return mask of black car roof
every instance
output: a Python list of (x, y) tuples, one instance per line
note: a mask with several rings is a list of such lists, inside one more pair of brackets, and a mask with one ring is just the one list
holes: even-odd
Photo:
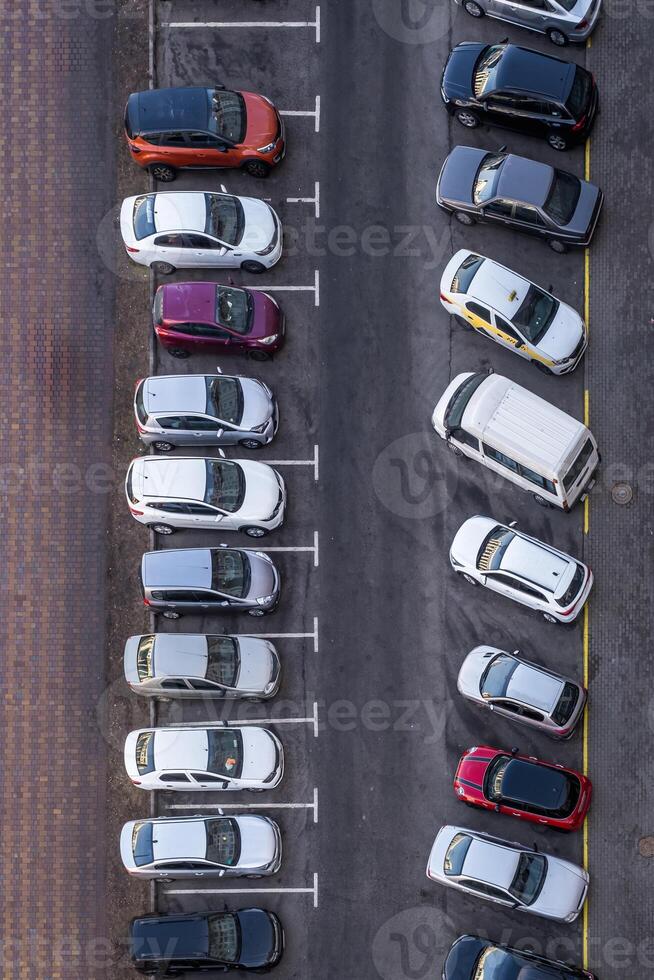
[(127, 108), (129, 125), (133, 134), (197, 129), (206, 130), (208, 121), (208, 101), (206, 88), (192, 87), (157, 89), (135, 93), (129, 96)]
[(199, 915), (165, 915), (156, 917), (146, 917), (134, 920), (131, 928), (130, 941), (131, 953), (134, 961), (157, 959), (172, 953), (177, 958), (203, 957), (208, 955), (209, 931), (206, 917)]
[(549, 767), (539, 766), (513, 758), (508, 764), (502, 782), (502, 793), (504, 797), (519, 803), (534, 805), (545, 810), (557, 810), (561, 808), (568, 797), (570, 778), (566, 773)]
[(573, 82), (576, 65), (551, 56), (518, 46), (508, 44), (505, 48), (497, 68), (496, 81), (496, 89), (535, 94), (563, 103), (569, 94)]

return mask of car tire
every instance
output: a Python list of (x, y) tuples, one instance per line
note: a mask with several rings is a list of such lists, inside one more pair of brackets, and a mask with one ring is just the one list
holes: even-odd
[(148, 525), (149, 529), (160, 535), (170, 535), (174, 534), (176, 529), (168, 525), (163, 523), (156, 522)]
[(264, 161), (256, 159), (249, 159), (243, 165), (243, 170), (251, 176), (261, 179), (268, 177), (271, 171), (271, 166)]
[(455, 117), (460, 124), (466, 128), (471, 129), (477, 128), (480, 124), (480, 121), (476, 114), (470, 110), (463, 109), (455, 111)]
[(470, 330), (474, 330), (474, 327), (463, 317), (458, 314), (454, 314), (455, 319), (459, 325), (465, 329)]
[(534, 501), (540, 506), (547, 509), (551, 509), (551, 505), (541, 494), (535, 493), (531, 496), (533, 496)]
[(252, 450), (256, 451), (262, 448), (264, 444), (258, 440), (252, 439), (244, 439), (239, 442), (240, 446), (246, 449)]
[(482, 7), (473, 0), (464, 0), (463, 6), (466, 12), (471, 16), (478, 19), (486, 15)]
[(255, 608), (247, 610), (247, 614), (253, 617), (259, 618), (265, 616), (265, 610), (258, 608)]
[(154, 180), (163, 183), (173, 182), (177, 176), (177, 170), (169, 165), (163, 164), (152, 164), (148, 169), (150, 174)]
[(548, 239), (548, 244), (551, 249), (558, 254), (565, 254), (568, 250), (567, 245), (563, 242), (557, 239)]
[(568, 147), (568, 143), (564, 136), (557, 133), (552, 133), (548, 135), (547, 140), (548, 144), (554, 149), (561, 152), (566, 150)]
[(164, 610), (162, 613), (163, 618), (171, 620), (176, 620), (180, 618), (181, 614), (174, 610)]
[(557, 624), (559, 622), (551, 613), (545, 612), (542, 614), (544, 619), (549, 623)]
[(266, 267), (261, 263), (254, 260), (247, 260), (242, 262), (240, 267), (242, 271), (247, 272), (253, 274), (260, 274), (266, 271)]
[(454, 216), (458, 222), (467, 227), (474, 225), (476, 223), (475, 219), (471, 215), (466, 212), (460, 211), (454, 211)]
[(158, 440), (152, 443), (153, 448), (159, 452), (166, 453), (170, 452), (174, 450), (174, 445), (170, 443), (165, 441), (160, 441)]
[(176, 271), (176, 267), (169, 263), (165, 262), (155, 261), (150, 266), (151, 271), (160, 275), (171, 275)]
[(266, 351), (258, 349), (255, 349), (248, 351), (249, 358), (255, 361), (262, 362), (267, 361), (272, 359), (272, 354)]
[(478, 581), (468, 573), (462, 572), (464, 573), (460, 573), (466, 582), (475, 587), (479, 585)]
[(186, 350), (179, 348), (167, 348), (169, 354), (173, 357), (179, 359), (186, 359), (190, 356), (190, 352)]
[(450, 441), (446, 442), (447, 447), (454, 456), (461, 458), (465, 455), (461, 449)]
[(560, 47), (568, 46), (569, 40), (565, 33), (558, 29), (551, 28), (546, 32), (549, 39), (552, 43)]
[(547, 375), (552, 375), (554, 372), (546, 365), (542, 362), (535, 360), (530, 361), (538, 370)]
[(244, 526), (239, 529), (240, 531), (253, 538), (260, 538), (264, 537), (269, 533), (267, 529), (257, 526)]

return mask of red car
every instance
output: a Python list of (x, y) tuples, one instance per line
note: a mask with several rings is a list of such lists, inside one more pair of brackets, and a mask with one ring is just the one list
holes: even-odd
[(454, 781), (454, 790), (458, 798), (466, 804), (518, 817), (529, 822), (542, 824), (560, 831), (577, 831), (584, 822), (591, 802), (592, 785), (589, 779), (580, 773), (557, 764), (544, 763), (534, 757), (519, 756), (514, 748), (509, 752), (485, 746), (469, 748), (459, 761)]
[(246, 353), (256, 360), (267, 360), (282, 347), (285, 331), (285, 318), (275, 299), (266, 293), (260, 291), (208, 282), (166, 283), (157, 289), (153, 307), (153, 319), (155, 332), (162, 345), (175, 357), (187, 357), (192, 353)]

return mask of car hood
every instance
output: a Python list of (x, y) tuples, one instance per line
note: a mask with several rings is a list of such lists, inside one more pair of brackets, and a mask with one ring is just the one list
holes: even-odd
[(530, 908), (534, 912), (559, 919), (563, 919), (577, 911), (580, 901), (588, 883), (588, 877), (582, 869), (569, 862), (552, 856), (547, 856), (548, 865), (545, 881), (537, 900)]
[(239, 519), (246, 521), (266, 520), (270, 518), (279, 500), (280, 488), (276, 478), (275, 470), (266, 464), (248, 460), (237, 460), (242, 470), (245, 478), (245, 496), (239, 512)]
[(264, 867), (271, 864), (277, 855), (278, 840), (274, 824), (266, 817), (251, 815), (245, 815), (238, 818), (241, 835), (241, 852), (239, 860), (239, 868), (246, 869), (250, 868), (254, 869)]
[(248, 336), (253, 339), (257, 339), (279, 333), (281, 329), (282, 313), (279, 305), (273, 297), (259, 290), (252, 290), (251, 295), (253, 302), (254, 309), (251, 326)]
[(571, 356), (584, 336), (584, 321), (568, 304), (561, 303), (552, 322), (544, 335), (538, 343), (538, 350), (553, 360), (560, 360)]
[(449, 99), (469, 99), (473, 94), (473, 72), (480, 55), (487, 45), (473, 42), (463, 42), (455, 47), (450, 54), (444, 69), (442, 79), (442, 87), (444, 95)]
[(566, 227), (566, 231), (572, 232), (585, 237), (589, 231), (594, 220), (595, 210), (602, 197), (601, 192), (597, 186), (589, 182), (582, 180), (580, 195), (573, 215), (569, 223)]
[(235, 913), (240, 924), (242, 944), (241, 953), (239, 962), (243, 967), (252, 969), (275, 962), (281, 952), (280, 941), (281, 930), (276, 929), (272, 914), (262, 909), (245, 909)]
[(464, 779), (469, 783), (473, 783), (478, 789), (482, 790), (485, 777), (490, 762), (497, 757), (498, 753), (496, 749), (489, 750), (478, 747), (463, 756), (458, 766), (455, 779)]
[(478, 646), (468, 653), (460, 669), (457, 682), (457, 687), (462, 694), (480, 700), (480, 682), (483, 674), (493, 657), (503, 652), (497, 648), (489, 646)]
[(495, 527), (500, 526), (497, 521), (487, 517), (477, 516), (466, 520), (458, 530), (453, 540), (450, 550), (450, 557), (457, 561), (461, 564), (476, 567), (476, 562), (480, 547), (487, 536)]
[(186, 283), (168, 283), (163, 285), (163, 315), (165, 320), (215, 323), (216, 301), (216, 284), (208, 282), (188, 282)]
[(454, 204), (460, 203), (469, 205), (473, 203), (472, 194), (473, 186), (476, 175), (482, 162), (489, 152), (487, 150), (464, 146), (456, 146), (449, 154), (442, 168), (437, 187), (437, 199), (439, 203), (444, 200)]
[(274, 564), (265, 557), (252, 552), (247, 553), (250, 563), (251, 579), (249, 593), (245, 598), (251, 601), (271, 595), (277, 592), (279, 582), (279, 578)]
[(242, 238), (238, 244), (239, 250), (248, 251), (260, 251), (266, 248), (272, 241), (275, 231), (275, 214), (267, 203), (257, 199), (242, 196), (240, 200), (244, 213), (244, 225)]
[(244, 636), (240, 636), (238, 640), (240, 655), (239, 673), (234, 686), (240, 691), (263, 691), (272, 680), (277, 671), (278, 661), (277, 655), (272, 644), (265, 640), (259, 638)]
[(241, 428), (250, 430), (268, 421), (273, 414), (274, 405), (272, 396), (267, 386), (255, 379), (240, 377), (243, 399), (243, 413), (240, 424)]
[(247, 124), (244, 142), (247, 146), (256, 149), (268, 145), (276, 139), (279, 127), (277, 115), (273, 104), (266, 98), (256, 93), (240, 91), (245, 103), (247, 115)]
[(278, 764), (278, 743), (276, 737), (266, 729), (255, 727), (244, 726), (240, 730), (243, 743), (243, 764), (241, 778), (246, 780), (263, 781), (274, 772)]

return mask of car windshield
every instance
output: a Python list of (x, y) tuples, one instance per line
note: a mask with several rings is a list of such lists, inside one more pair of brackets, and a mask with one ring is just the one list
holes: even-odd
[(212, 589), (232, 596), (241, 598), (246, 595), (249, 588), (250, 578), (250, 570), (240, 551), (234, 550), (212, 549)]
[(558, 605), (565, 607), (572, 603), (579, 593), (585, 576), (585, 570), (582, 565), (577, 564), (575, 572), (568, 588), (564, 594), (556, 599)]
[(137, 867), (139, 867), (150, 864), (154, 861), (153, 848), (153, 826), (151, 822), (139, 822), (134, 825), (132, 836), (132, 849), (134, 861)]
[(243, 208), (238, 198), (234, 196), (208, 193), (204, 195), (206, 206), (206, 218), (204, 232), (227, 244), (235, 246), (239, 243), (243, 235), (244, 219)]
[(486, 779), (487, 794), (493, 801), (501, 800), (504, 796), (502, 787), (505, 774), (511, 758), (505, 756), (501, 756), (494, 760), (489, 769)]
[(527, 339), (534, 343), (538, 342), (548, 329), (559, 307), (559, 302), (536, 286), (531, 284), (525, 297), (519, 309), (513, 318), (513, 322), (520, 328)]
[(230, 461), (206, 460), (206, 488), (204, 498), (204, 502), (233, 514), (242, 507), (245, 494), (245, 482), (241, 465)]
[(481, 678), (480, 691), (483, 698), (496, 698), (505, 696), (512, 676), (518, 666), (518, 661), (505, 654), (499, 654), (490, 663)]
[(240, 93), (223, 90), (216, 90), (208, 92), (210, 117), (210, 128), (212, 132), (233, 144), (239, 144), (243, 142), (246, 130), (247, 114), (244, 100)]
[(239, 425), (243, 415), (243, 393), (240, 381), (235, 378), (221, 376), (219, 377), (209, 377), (205, 378), (206, 388), (206, 413), (226, 422)]
[(206, 679), (228, 687), (234, 687), (238, 670), (238, 655), (236, 642), (232, 637), (224, 636), (207, 636), (207, 658)]
[(243, 289), (221, 286), (216, 287), (216, 303), (215, 318), (217, 323), (239, 334), (246, 334), (250, 324), (252, 309), (252, 300), (249, 294)]
[(495, 527), (485, 540), (480, 550), (477, 561), (477, 566), (480, 570), (489, 571), (496, 571), (500, 569), (503, 557), (509, 545), (515, 537), (515, 533), (508, 528), (500, 527)]
[(241, 838), (239, 826), (236, 820), (228, 818), (208, 819), (205, 824), (207, 837), (206, 859), (214, 863), (229, 867), (237, 865), (239, 860), (241, 848)]
[(224, 730), (207, 730), (208, 744), (208, 754), (207, 771), (218, 775), (239, 778), (242, 772), (243, 760), (243, 749), (241, 733), (236, 729), (228, 729)]
[(473, 81), (475, 98), (480, 99), (484, 94), (496, 88), (497, 69), (502, 57), (504, 50), (504, 45), (495, 45), (487, 47), (483, 50), (481, 55), (474, 70)]
[(154, 677), (154, 671), (153, 656), (155, 639), (154, 635), (145, 635), (140, 638), (137, 651), (137, 671), (139, 680), (142, 681)]
[(578, 202), (581, 191), (581, 182), (577, 177), (564, 171), (555, 170), (551, 189), (544, 206), (544, 210), (554, 222), (561, 226), (569, 224)]
[(563, 726), (570, 720), (579, 700), (579, 690), (575, 684), (566, 681), (561, 696), (552, 714), (553, 719), (557, 725)]
[(147, 731), (139, 734), (137, 738), (135, 753), (137, 769), (141, 775), (154, 771), (154, 731)]
[(529, 979), (523, 972), (524, 966), (505, 950), (490, 946), (483, 950), (476, 964), (471, 980), (518, 980), (522, 977)]
[(451, 292), (456, 293), (467, 293), (477, 272), (485, 260), (483, 257), (472, 253), (465, 258), (457, 270), (452, 281), (450, 288)]
[(523, 853), (520, 857), (517, 870), (509, 889), (511, 895), (524, 905), (531, 905), (535, 901), (544, 883), (547, 867), (545, 856), (538, 854), (529, 854)]
[(588, 106), (592, 84), (591, 80), (591, 76), (585, 69), (578, 66), (576, 69), (571, 89), (566, 102), (566, 107), (575, 120), (582, 118)]
[(208, 958), (230, 963), (237, 962), (240, 956), (240, 928), (236, 916), (231, 913), (213, 914), (208, 917)]
[(471, 838), (465, 834), (456, 834), (447, 849), (444, 861), (444, 871), (446, 875), (455, 876), (461, 874), (466, 855), (471, 843)]
[(477, 173), (473, 189), (473, 200), (475, 204), (481, 205), (494, 196), (494, 190), (497, 183), (500, 169), (506, 158), (504, 155), (497, 155), (488, 153), (484, 158)]
[(136, 198), (133, 211), (133, 223), (134, 233), (137, 240), (141, 240), (155, 233), (156, 229), (154, 216), (155, 194), (148, 194)]
[(461, 426), (463, 414), (473, 394), (481, 384), (488, 376), (481, 373), (470, 376), (459, 386), (450, 399), (444, 414), (444, 423), (446, 427), (451, 430), (455, 430)]

